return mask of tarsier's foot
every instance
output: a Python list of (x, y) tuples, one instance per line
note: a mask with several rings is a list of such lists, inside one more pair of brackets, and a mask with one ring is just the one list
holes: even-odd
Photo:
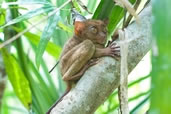
[(117, 60), (121, 59), (120, 58), (120, 46), (117, 45), (116, 42), (112, 42), (106, 49), (106, 51), (107, 55), (113, 57)]
[(76, 81), (80, 79), (81, 77), (85, 72), (88, 68), (98, 63), (99, 61), (97, 60), (99, 60), (97, 57), (96, 59), (92, 59), (88, 61), (88, 63), (80, 70), (82, 71), (78, 71), (80, 72), (75, 75), (68, 78), (68, 80), (70, 80), (71, 82), (71, 80), (76, 82)]
[(88, 67), (92, 66), (98, 63), (99, 62), (99, 58), (94, 58), (96, 59), (92, 59), (88, 61), (87, 66)]

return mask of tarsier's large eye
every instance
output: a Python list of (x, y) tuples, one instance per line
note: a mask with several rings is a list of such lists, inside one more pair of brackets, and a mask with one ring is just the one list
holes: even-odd
[(97, 28), (95, 27), (91, 27), (90, 30), (92, 33), (96, 34), (97, 32)]

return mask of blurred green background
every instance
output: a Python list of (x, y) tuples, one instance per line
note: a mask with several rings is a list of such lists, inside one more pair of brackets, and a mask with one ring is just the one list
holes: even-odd
[[(57, 66), (50, 75), (48, 72), (56, 63), (59, 57), (64, 44), (68, 39), (72, 37), (73, 31), (73, 24), (70, 11), (72, 4), (66, 0), (0, 0), (0, 44), (24, 30), (29, 29), (25, 33), (20, 36), (20, 38), (4, 48), (0, 49), (0, 114), (26, 114), (34, 112), (36, 114), (44, 114), (53, 103), (62, 95), (65, 90), (65, 85), (62, 81), (60, 72)], [(144, 114), (148, 109), (150, 114), (171, 114), (171, 109), (169, 106), (170, 101), (169, 96), (171, 93), (171, 79), (170, 75), (171, 71), (171, 55), (169, 51), (171, 44), (170, 40), (171, 30), (171, 14), (170, 10), (171, 1), (169, 0), (161, 1), (163, 0), (152, 0), (153, 12), (153, 23), (152, 27), (153, 33), (153, 42), (152, 51), (149, 51), (146, 55), (132, 72), (129, 77), (129, 92), (128, 90), (129, 98), (129, 106), (131, 114)], [(121, 27), (122, 25), (124, 14), (124, 9), (118, 6), (111, 0), (82, 0), (83, 4), (85, 5), (92, 14), (89, 13), (82, 8), (79, 3), (80, 0), (73, 0), (73, 5), (80, 13), (88, 18), (99, 19), (109, 19), (108, 31), (109, 33), (109, 39), (117, 27)], [(97, 110), (94, 114), (118, 114), (119, 110), (118, 98), (116, 89), (108, 98)], [(147, 0), (129, 0), (133, 4), (140, 2), (137, 12), (142, 10)], [(56, 9), (62, 6), (64, 4), (66, 5), (55, 13), (53, 13)], [(40, 24), (35, 24), (40, 21)], [(32, 30), (27, 28), (32, 27)], [(45, 18), (43, 22), (41, 20)]]

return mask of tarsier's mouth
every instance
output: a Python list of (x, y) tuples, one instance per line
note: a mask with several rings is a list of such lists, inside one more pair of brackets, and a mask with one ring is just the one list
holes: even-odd
[(106, 42), (106, 38), (103, 38), (102, 40), (97, 43), (101, 44), (105, 44)]
[(102, 37), (103, 41), (101, 42), (106, 43), (107, 37), (106, 35), (103, 39)]

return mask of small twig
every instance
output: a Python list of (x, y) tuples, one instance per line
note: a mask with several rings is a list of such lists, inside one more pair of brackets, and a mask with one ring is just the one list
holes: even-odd
[(148, 5), (151, 0), (147, 0), (143, 7), (139, 13), (141, 13), (142, 10)]
[[(137, 10), (141, 2), (141, 0), (137, 0), (134, 6), (135, 12)], [(133, 16), (130, 14), (127, 19), (126, 24), (125, 22), (125, 27), (127, 27), (131, 20)]]
[(0, 45), (0, 49), (7, 45), (11, 43), (19, 38), (21, 37), (19, 36), (21, 36), (26, 32), (30, 30), (36, 26), (40, 24), (51, 16), (53, 15), (62, 8), (72, 1), (73, 0), (69, 0), (67, 1), (62, 5), (58, 8), (57, 8), (49, 15), (39, 21), (33, 25), (19, 33), (8, 40), (6, 41), (1, 44)]
[[(81, 0), (77, 0), (78, 4), (86, 11), (90, 14), (92, 14), (84, 4)], [(75, 8), (73, 1), (71, 2), (72, 8)], [(81, 13), (80, 11), (79, 13)]]
[(56, 64), (53, 66), (49, 72), (50, 74), (58, 64), (59, 63), (59, 59)]
[(129, 13), (135, 17), (137, 23), (139, 24), (140, 22), (140, 20), (137, 14), (136, 13), (136, 12), (132, 6), (132, 4), (127, 0), (113, 0), (117, 3), (116, 4), (124, 8), (126, 8)]
[(92, 14), (88, 9), (83, 3), (81, 0), (78, 0), (79, 5), (86, 11), (90, 14)]
[(128, 99), (128, 84), (127, 86), (128, 82), (128, 65), (127, 61), (128, 51), (128, 43), (126, 41), (127, 36), (126, 36), (127, 34), (125, 32), (126, 28), (124, 31), (120, 30), (118, 31), (119, 35), (119, 37), (121, 41), (119, 44), (121, 49), (121, 64), (120, 71), (121, 69), (120, 81), (120, 85), (118, 89), (118, 93), (120, 105), (120, 110), (121, 114), (129, 114)]
[(149, 4), (151, 0), (147, 0), (147, 1), (144, 6), (143, 9)]
[(124, 16), (122, 28), (123, 30), (125, 28), (125, 24), (127, 20), (126, 19), (126, 14), (127, 12), (125, 8), (124, 11)]
[[(26, 22), (32, 26), (34, 24), (32, 23), (27, 20)], [(41, 30), (37, 27), (34, 28), (36, 29), (40, 32), (42, 32), (42, 30)]]
[[(124, 25), (124, 28), (128, 26), (133, 16), (133, 15), (130, 14), (127, 19)], [(137, 0), (134, 6), (134, 10), (136, 11), (138, 7), (141, 2), (141, 0)]]

